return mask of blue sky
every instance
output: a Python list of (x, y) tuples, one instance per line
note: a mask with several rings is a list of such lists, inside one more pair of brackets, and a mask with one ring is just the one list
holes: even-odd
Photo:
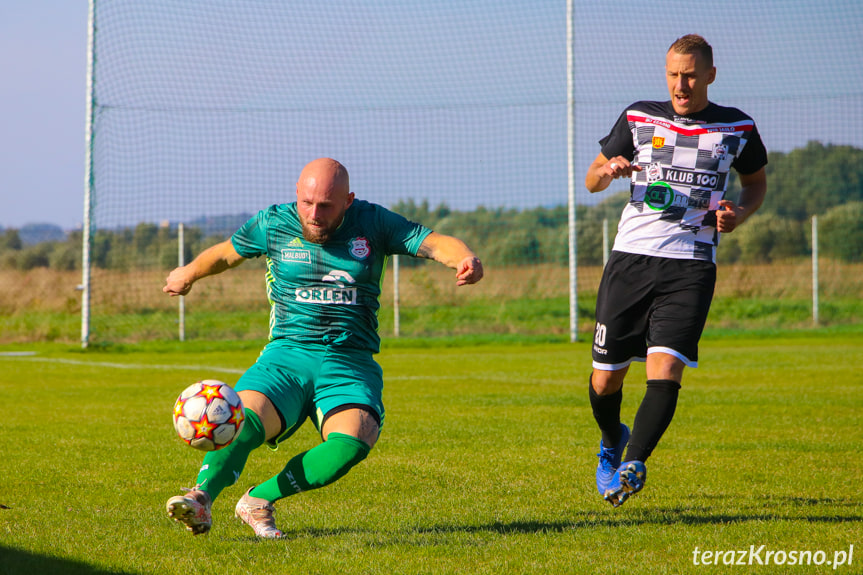
[(83, 1), (13, 0), (0, 3), (0, 135), (0, 195), (3, 199), (3, 207), (0, 211), (0, 226), (8, 227), (46, 220), (70, 227), (81, 221), (83, 210), (84, 169), (85, 83), (87, 27), (87, 4)]
[[(253, 129), (286, 163), (278, 169), (263, 168), (260, 152), (234, 155), (211, 168), (201, 184), (235, 199), (219, 204), (190, 193), (177, 212), (141, 207), (145, 219), (192, 218), (212, 208), (208, 215), (254, 209), (277, 200), (310, 155), (333, 155), (348, 164), (357, 195), (387, 204), (407, 193), (456, 207), (553, 205), (566, 202), (565, 96), (565, 2), (534, 0), (436, 2), (340, 0), (327, 5), (349, 7), (360, 16), (329, 15), (328, 24), (347, 51), (338, 57), (327, 51), (333, 39), (317, 42), (315, 13), (298, 17), (310, 35), (287, 34), (257, 24), (261, 42), (300, 57), (267, 61), (257, 46), (233, 37), (215, 42), (205, 34), (180, 36), (163, 24), (159, 32), (115, 54), (118, 67), (131, 69), (126, 88), (100, 93), (100, 101), (153, 107), (154, 85), (174, 89), (174, 105), (202, 101), (209, 107), (278, 112), (286, 107), (305, 111)], [(692, 4), (669, 0), (662, 2), (576, 3), (576, 177), (579, 201), (590, 201), (581, 184), (586, 167), (598, 151), (597, 143), (626, 104), (639, 99), (666, 99), (662, 68), (665, 49), (673, 39), (689, 31), (703, 34), (714, 46), (718, 74), (710, 99), (741, 108), (755, 117), (769, 150), (789, 151), (811, 139), (863, 147), (863, 3), (857, 1), (773, 0)], [(87, 2), (83, 0), (11, 0), (0, 4), (0, 191), (0, 227), (18, 227), (26, 223), (51, 222), (69, 229), (81, 223), (83, 210)], [(150, 153), (165, 169), (150, 180), (139, 173), (134, 154), (122, 158), (140, 188), (176, 181), (195, 158), (164, 144)], [(161, 76), (181, 44), (198, 63), (183, 72), (183, 91)], [(259, 71), (281, 70), (270, 78), (246, 78), (241, 58), (245, 54), (261, 59)], [(247, 182), (257, 178), (256, 186), (274, 188), (244, 200), (236, 199), (236, 179)], [(316, 133), (302, 145), (294, 145), (286, 129)], [(209, 6), (230, 11), (236, 3), (212, 0)], [(205, 130), (196, 135), (202, 147), (210, 134)], [(158, 13), (140, 11), (142, 21)], [(193, 1), (170, 4), (195, 7)], [(252, 3), (267, 9), (267, 0)]]

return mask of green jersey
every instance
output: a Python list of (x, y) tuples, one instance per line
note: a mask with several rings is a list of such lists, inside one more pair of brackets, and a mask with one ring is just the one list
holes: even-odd
[(414, 255), (431, 230), (373, 203), (356, 199), (346, 211), (342, 224), (325, 244), (317, 244), (304, 239), (295, 203), (272, 206), (259, 212), (232, 236), (231, 241), (238, 254), (245, 258), (267, 256), (266, 286), (271, 306), (269, 336), (271, 340), (286, 338), (299, 343), (339, 343), (344, 346), (378, 353), (380, 346), (377, 315), (382, 280), (388, 256), (394, 254)]

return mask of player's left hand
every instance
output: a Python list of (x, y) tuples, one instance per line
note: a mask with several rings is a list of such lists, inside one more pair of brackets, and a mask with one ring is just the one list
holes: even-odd
[(482, 262), (475, 256), (464, 258), (458, 265), (456, 278), (458, 286), (477, 283), (483, 276), (483, 269)]
[(727, 200), (720, 200), (719, 203), (720, 208), (716, 210), (716, 229), (721, 233), (729, 233), (736, 229), (739, 222), (738, 217), (739, 207), (731, 201)]
[(166, 284), (162, 289), (163, 292), (170, 295), (171, 297), (188, 294), (192, 287), (193, 281), (189, 279), (188, 270), (187, 266), (175, 268), (166, 279)]

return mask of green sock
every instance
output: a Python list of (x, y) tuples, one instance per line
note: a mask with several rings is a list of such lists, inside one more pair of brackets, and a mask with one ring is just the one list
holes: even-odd
[(223, 489), (236, 483), (242, 472), (251, 451), (262, 445), (265, 439), (264, 428), (257, 414), (247, 409), (245, 413), (245, 423), (239, 436), (225, 448), (216, 451), (208, 452), (204, 458), (202, 467), (197, 478), (197, 484), (210, 495), (211, 500), (215, 500)]
[(371, 449), (365, 442), (348, 435), (333, 432), (329, 434), (328, 440), (310, 450), (300, 454), (291, 459), (281, 473), (257, 486), (249, 494), (272, 502), (301, 492), (322, 487), (331, 483), (344, 476), (354, 466), (366, 458)]

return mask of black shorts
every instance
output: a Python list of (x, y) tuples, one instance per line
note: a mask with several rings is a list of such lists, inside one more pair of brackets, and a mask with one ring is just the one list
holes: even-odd
[(673, 259), (613, 251), (605, 268), (598, 292), (596, 308), (596, 322), (592, 355), (594, 368), (601, 370), (616, 370), (627, 367), (633, 360), (644, 361), (649, 353), (661, 352), (673, 355), (691, 367), (697, 367), (698, 346), (713, 296), (716, 278), (716, 265), (709, 261)]

